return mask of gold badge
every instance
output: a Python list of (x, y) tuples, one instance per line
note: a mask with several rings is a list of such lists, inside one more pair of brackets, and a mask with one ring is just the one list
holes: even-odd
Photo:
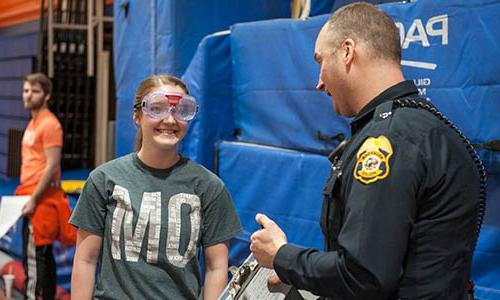
[(393, 150), (390, 141), (384, 136), (382, 135), (377, 138), (371, 137), (366, 139), (356, 154), (357, 159), (354, 171), (354, 178), (365, 184), (370, 184), (387, 177), (390, 173), (389, 160), (393, 153)]

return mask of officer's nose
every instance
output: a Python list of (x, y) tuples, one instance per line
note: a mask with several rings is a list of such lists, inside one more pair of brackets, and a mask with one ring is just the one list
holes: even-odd
[(325, 85), (323, 81), (322, 81), (320, 77), (318, 80), (317, 86), (316, 84), (316, 89), (319, 91), (324, 91), (325, 89)]

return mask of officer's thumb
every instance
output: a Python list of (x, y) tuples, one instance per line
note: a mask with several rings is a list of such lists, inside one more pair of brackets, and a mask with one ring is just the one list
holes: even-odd
[(257, 223), (259, 224), (264, 228), (266, 228), (274, 223), (271, 219), (269, 219), (266, 215), (258, 213), (255, 218)]
[(282, 283), (278, 276), (276, 275), (278, 274), (273, 274), (268, 277), (268, 284), (272, 286), (274, 285), (278, 285)]

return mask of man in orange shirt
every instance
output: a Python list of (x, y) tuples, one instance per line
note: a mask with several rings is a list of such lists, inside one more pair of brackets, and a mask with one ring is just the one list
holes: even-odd
[(26, 275), (25, 290), (27, 299), (54, 299), (56, 288), (56, 266), (52, 249), (52, 242), (58, 238), (60, 229), (59, 204), (66, 200), (64, 192), (60, 188), (60, 178), (61, 172), (60, 163), (63, 140), (63, 132), (62, 127), (56, 116), (48, 108), (48, 103), (50, 99), (52, 90), (52, 83), (46, 75), (38, 73), (28, 75), (24, 78), (23, 95), (24, 107), (31, 112), (31, 119), (25, 131), (22, 142), (22, 157), (20, 185), (16, 190), (16, 195), (30, 195), (31, 199), (23, 208), (24, 221), (23, 228), (23, 263)]

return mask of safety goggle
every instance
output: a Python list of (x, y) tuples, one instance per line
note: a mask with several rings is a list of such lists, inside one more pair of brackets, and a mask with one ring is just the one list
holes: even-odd
[(193, 119), (198, 110), (198, 106), (194, 97), (180, 93), (168, 93), (154, 92), (145, 96), (142, 102), (133, 106), (137, 109), (141, 108), (144, 113), (153, 119), (160, 120), (167, 119), (170, 113), (175, 119), (182, 121), (189, 121)]

